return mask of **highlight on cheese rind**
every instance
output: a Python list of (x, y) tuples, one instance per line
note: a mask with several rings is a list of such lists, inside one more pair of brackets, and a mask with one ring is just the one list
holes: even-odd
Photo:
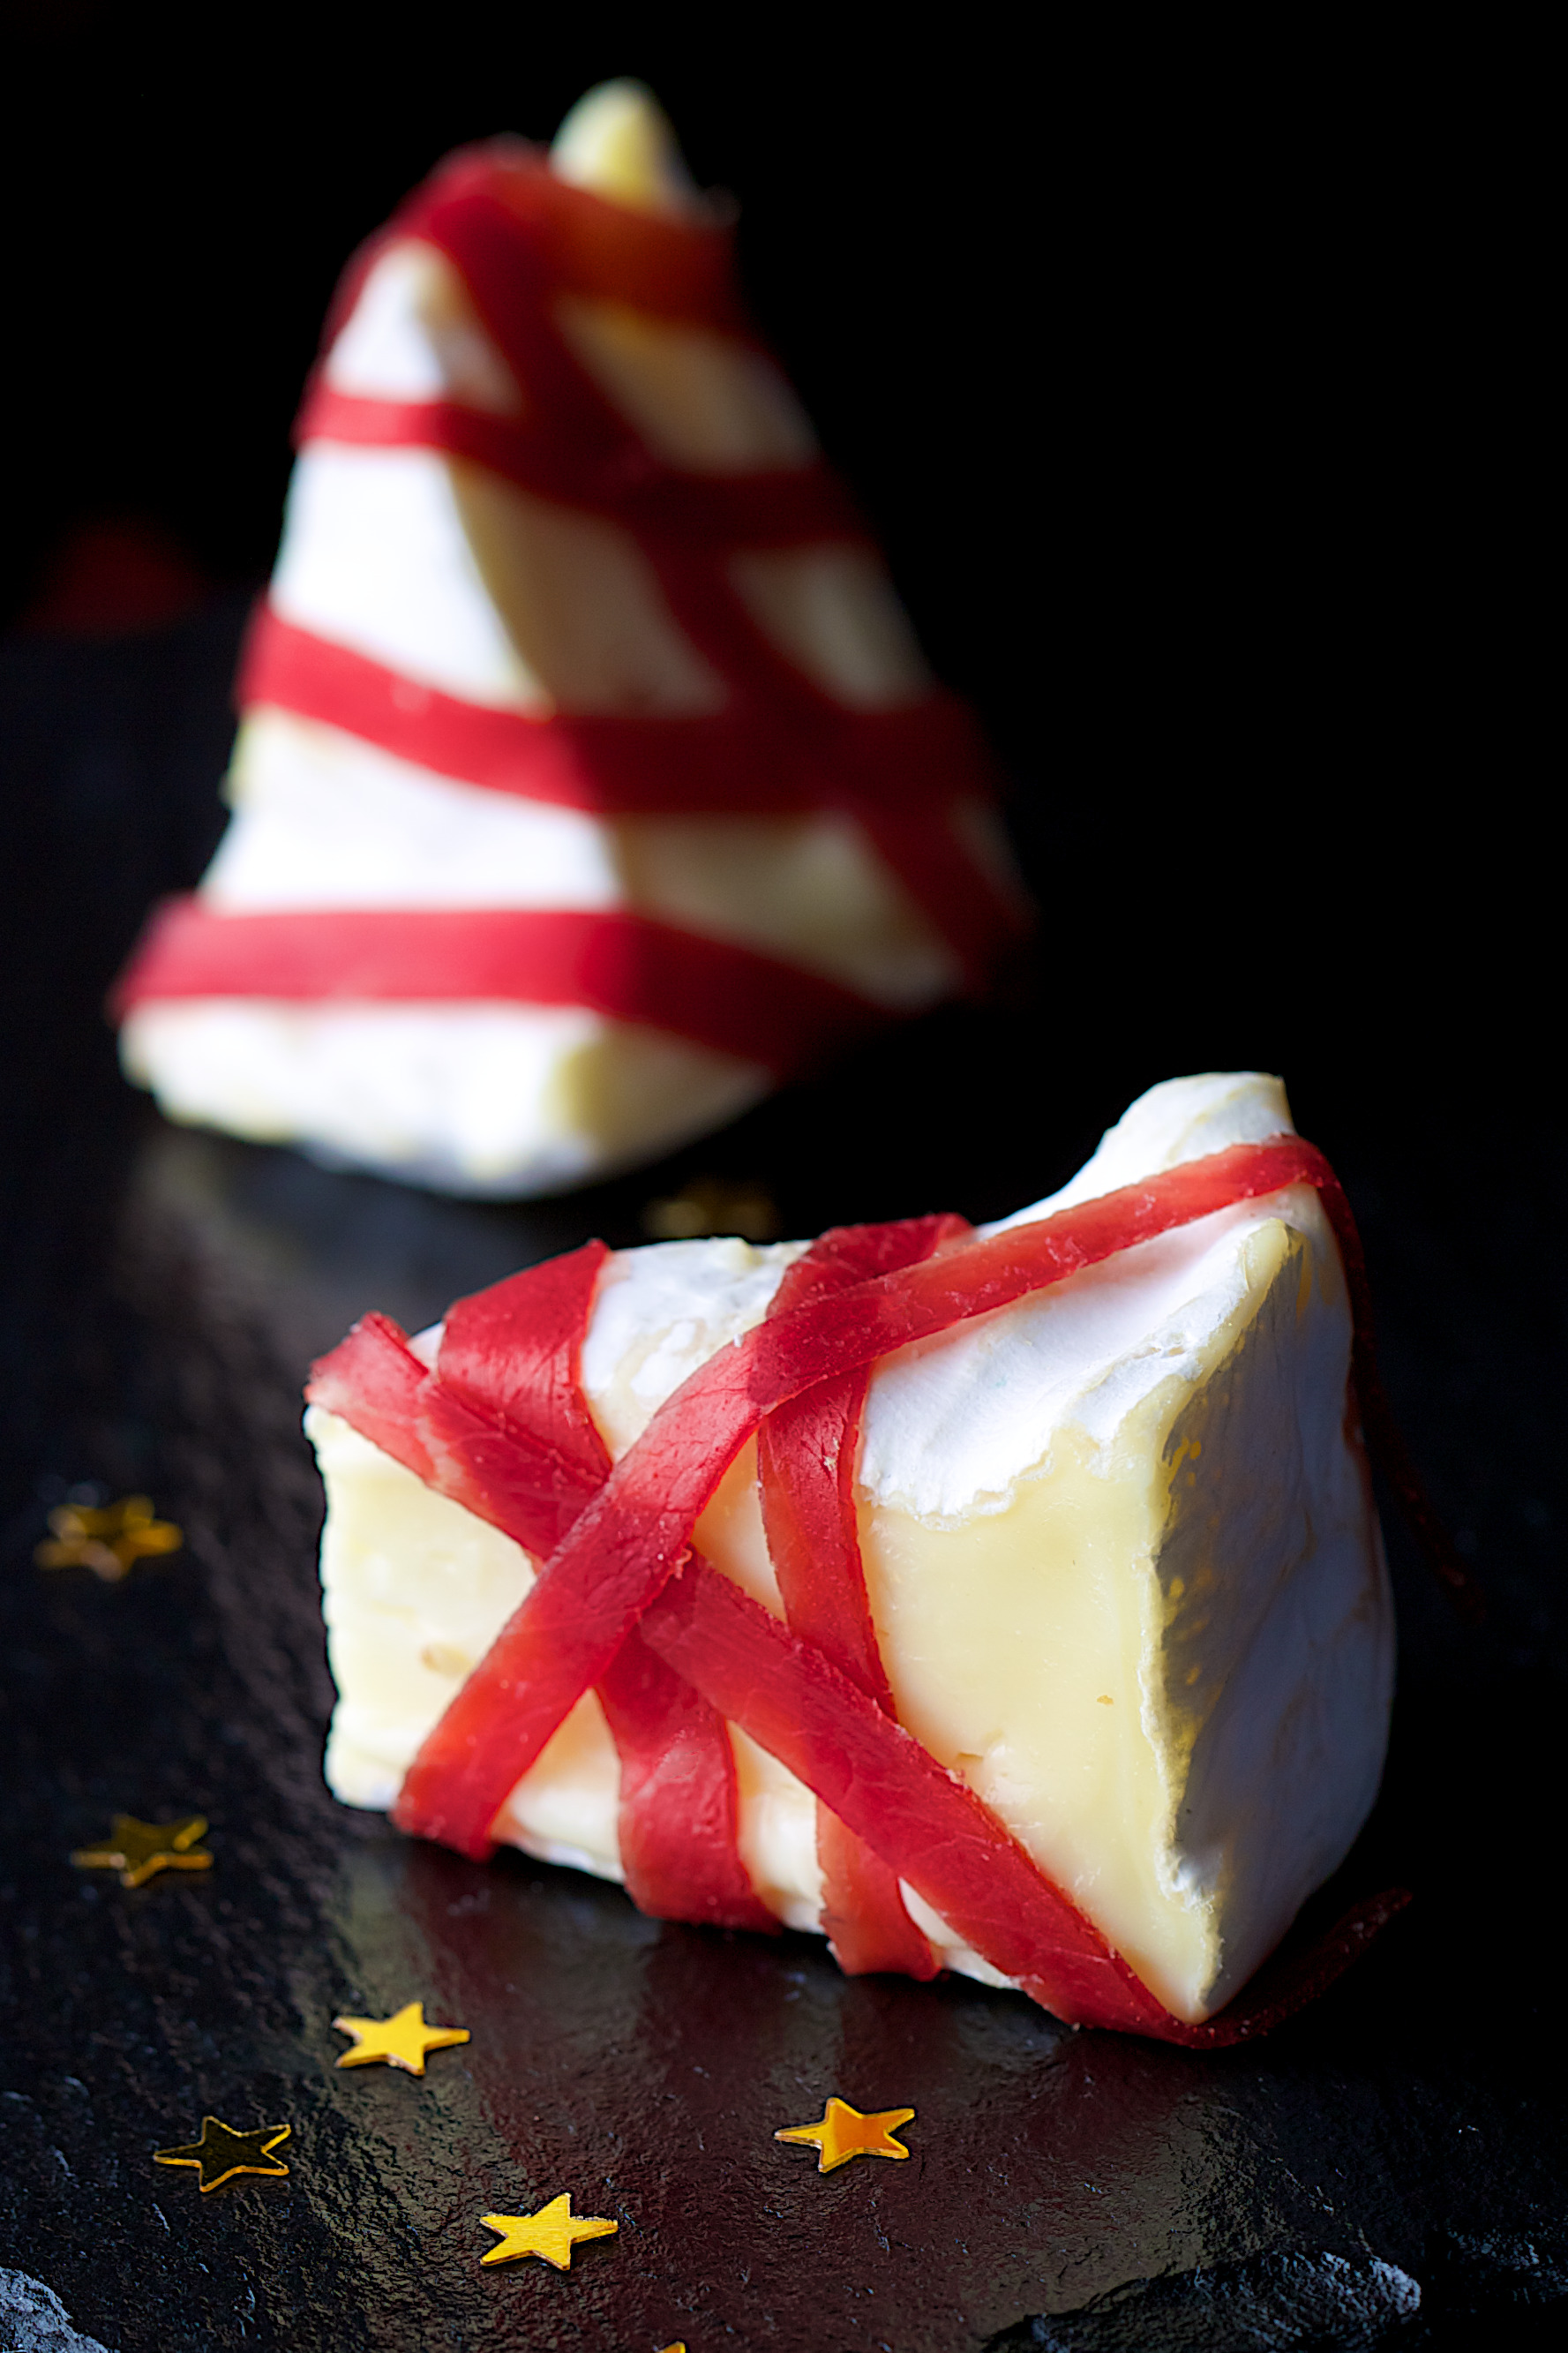
[[(1182, 2019), (1211, 2016), (1245, 1982), (1347, 1851), (1371, 1806), (1382, 1768), (1393, 1675), (1392, 1605), (1363, 1461), (1345, 1421), (1351, 1313), (1336, 1242), (1310, 1187), (1224, 1210), (879, 1364), (870, 1385), (857, 1482), (861, 1541), (873, 1619), (900, 1718), (941, 1761), (963, 1777)], [(420, 1482), (330, 1413), (309, 1414), (329, 1493), (321, 1566), (338, 1704), (327, 1778), (346, 1802), (387, 1807), (423, 1736), (526, 1588), (533, 1568), (517, 1546)], [(606, 1264), (583, 1356), (584, 1388), (612, 1455), (621, 1454), (697, 1364), (760, 1321), (797, 1246), (730, 1240), (675, 1242), (615, 1254)], [(1289, 1124), (1279, 1082), (1247, 1073), (1168, 1082), (1139, 1100), (1070, 1186), (1029, 1216)], [(499, 1834), (541, 1857), (617, 1876), (616, 1755), (595, 1703), (585, 1701), (507, 1801)], [(736, 1731), (742, 1857), (762, 1899), (792, 1927), (815, 1927), (821, 1905), (814, 1799), (786, 1769)], [(776, 1614), (781, 1607), (763, 1534), (752, 1446), (730, 1471), (696, 1531), (704, 1556)], [(910, 1908), (948, 1966), (992, 1984), (997, 1976), (916, 1898)]]

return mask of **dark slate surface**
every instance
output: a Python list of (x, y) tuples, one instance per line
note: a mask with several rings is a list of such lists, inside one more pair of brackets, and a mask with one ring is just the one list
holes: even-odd
[[(230, 2347), (542, 2348), (778, 2348), (784, 2353), (1529, 2345), (1554, 2341), (1568, 2285), (1563, 2059), (1552, 1980), (1564, 1672), (1552, 1409), (1562, 1328), (1561, 1137), (1542, 1128), (1528, 1067), (1488, 1044), (1478, 970), (1429, 934), (1407, 857), (1326, 859), (1308, 809), (1208, 808), (1184, 831), (1151, 801), (1055, 807), (1020, 786), (1016, 817), (1047, 915), (1040, 978), (1006, 1008), (945, 1015), (651, 1176), (528, 1210), (456, 1204), (165, 1126), (119, 1082), (98, 1004), (148, 901), (198, 873), (210, 845), (237, 609), (220, 608), (174, 633), (97, 646), (12, 642), (0, 687), (8, 762), (5, 1398), (0, 2346), (180, 2353)], [(1337, 1156), (1365, 1228), (1394, 1396), (1437, 1496), (1493, 1596), (1486, 1630), (1461, 1635), (1394, 1536), (1404, 1641), (1401, 1696), (1384, 1799), (1331, 1902), (1399, 1878), (1417, 1901), (1338, 1990), (1262, 2047), (1207, 2057), (1058, 2027), (1023, 2002), (969, 1986), (842, 1980), (812, 1939), (725, 1937), (642, 1920), (616, 1891), (510, 1858), (476, 1868), (333, 1805), (318, 1771), (330, 1695), (313, 1582), (319, 1493), (297, 1423), (303, 1366), (373, 1303), (416, 1324), (460, 1293), (593, 1231), (636, 1240), (642, 1203), (694, 1172), (766, 1179), (791, 1229), (940, 1206), (994, 1215), (1061, 1178), (1138, 1087), (1176, 1070), (1259, 1062), (1286, 1070), (1301, 1124)], [(188, 1545), (117, 1588), (31, 1562), (48, 1506), (79, 1482), (152, 1492)], [(209, 1815), (215, 1871), (131, 1893), (68, 1862), (116, 1812)], [(907, 2166), (856, 2164), (827, 2179), (770, 2137), (827, 2094), (918, 2108)], [(562, 2189), (622, 2226), (561, 2276), (534, 2263), (481, 2272), (482, 2211), (522, 2211)], [(416, 2082), (380, 2068), (338, 2073), (337, 2011), (382, 2012), (415, 1996), (474, 2035)], [(212, 2111), (237, 2127), (287, 2120), (291, 2176), (214, 2193), (149, 2159)]]

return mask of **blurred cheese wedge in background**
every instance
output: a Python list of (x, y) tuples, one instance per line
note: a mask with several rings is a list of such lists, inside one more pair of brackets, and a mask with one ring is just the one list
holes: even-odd
[(661, 113), (639, 87), (619, 82), (584, 100), (547, 155), (512, 140), (462, 151), (444, 164), (348, 270), (305, 403), (279, 558), (243, 666), (229, 829), (198, 892), (159, 912), (120, 987), (124, 1064), (171, 1114), (461, 1191), (528, 1195), (646, 1159), (724, 1122), (780, 1082), (891, 1020), (980, 987), (1026, 921), (997, 819), (986, 757), (967, 713), (932, 682), (879, 556), (788, 385), (739, 306), (729, 220), (691, 186)]
[[(883, 1357), (871, 1376), (853, 1492), (874, 1633), (899, 1722), (973, 1790), (1181, 2021), (1203, 2021), (1235, 1995), (1347, 1852), (1373, 1802), (1385, 1751), (1394, 1660), (1392, 1606), (1364, 1457), (1346, 1398), (1352, 1324), (1340, 1249), (1313, 1189), (1294, 1184), (1128, 1249), (1039, 1294)], [(531, 1586), (536, 1566), (519, 1546), (319, 1404), (307, 1418), (329, 1493), (321, 1563), (337, 1704), (325, 1771), (342, 1799), (387, 1809), (425, 1738)], [(696, 1366), (760, 1323), (801, 1246), (711, 1239), (614, 1253), (600, 1272), (581, 1356), (581, 1388), (609, 1453), (619, 1459)], [(1278, 1080), (1224, 1074), (1166, 1082), (1138, 1101), (1068, 1187), (1005, 1224), (1026, 1224), (1205, 1155), (1291, 1132)], [(510, 1794), (493, 1832), (538, 1857), (621, 1878), (618, 1757), (598, 1698), (587, 1695)], [(741, 1861), (766, 1911), (799, 1929), (823, 1926), (816, 1800), (784, 1766), (732, 1725)], [(740, 1454), (695, 1529), (699, 1552), (776, 1616), (782, 1602), (758, 1501), (756, 1441)], [(903, 1901), (939, 1963), (994, 1983), (1005, 1981), (907, 1885)], [(439, 1329), (413, 1344), (434, 1364)]]

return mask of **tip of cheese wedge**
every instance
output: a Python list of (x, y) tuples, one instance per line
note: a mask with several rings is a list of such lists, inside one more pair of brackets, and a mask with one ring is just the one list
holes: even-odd
[(650, 92), (639, 81), (617, 79), (597, 86), (575, 104), (563, 121), (550, 152), (550, 167), (557, 178), (631, 208), (663, 215), (689, 215), (702, 201), (680, 154), (671, 125)]

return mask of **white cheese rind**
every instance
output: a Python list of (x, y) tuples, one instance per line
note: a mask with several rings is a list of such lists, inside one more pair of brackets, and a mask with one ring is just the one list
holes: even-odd
[(332, 343), (324, 367), (325, 382), (335, 391), (352, 396), (403, 402), (451, 401), (494, 415), (517, 417), (525, 406), (514, 375), (478, 319), (460, 275), (439, 249), (421, 239), (397, 239), (382, 251), (363, 280), (352, 315)]
[(510, 1198), (558, 1191), (615, 1172), (724, 1124), (762, 1098), (773, 1082), (764, 1069), (657, 1030), (608, 1020), (584, 1009), (486, 1002), (308, 1005), (258, 998), (153, 999), (133, 1008), (121, 1029), (121, 1055), (129, 1074), (153, 1089), (168, 1117), (268, 1143), (297, 1142), (327, 1162), (348, 1162), (458, 1194)]
[(756, 1247), (734, 1237), (678, 1241), (614, 1254), (601, 1278), (579, 1367), (583, 1387), (612, 1452), (618, 1456), (640, 1435), (654, 1413), (693, 1371), (721, 1346), (735, 1342), (763, 1321), (786, 1268), (807, 1246), (800, 1243)]
[[(873, 1616), (901, 1721), (984, 1798), (1181, 2017), (1210, 2015), (1244, 1982), (1348, 1848), (1376, 1794), (1394, 1668), (1391, 1607), (1363, 1459), (1345, 1418), (1351, 1324), (1339, 1251), (1313, 1193), (1298, 1187), (1144, 1245), (1033, 1299), (883, 1360), (870, 1382), (858, 1482), (861, 1544)], [(322, 1554), (334, 1667), (342, 1694), (327, 1768), (341, 1797), (382, 1805), (470, 1658), (512, 1607), (530, 1571), (521, 1554), (319, 1412), (310, 1418), (332, 1504)], [(797, 1244), (764, 1250), (720, 1240), (617, 1254), (604, 1278), (584, 1355), (584, 1388), (613, 1453), (621, 1454), (694, 1366), (760, 1322)], [(1181, 1158), (1278, 1132), (1289, 1117), (1275, 1081), (1174, 1082), (1138, 1104), (1067, 1193), (1078, 1200)], [(616, 1873), (614, 1751), (587, 1703), (510, 1799), (501, 1833), (535, 1852)], [(793, 1926), (816, 1926), (821, 1901), (810, 1793), (737, 1732), (742, 1856), (763, 1898)], [(749, 1447), (729, 1472), (696, 1532), (705, 1556), (777, 1613)], [(916, 1889), (913, 1908), (949, 1965), (994, 1983), (995, 1972), (960, 1947)]]

